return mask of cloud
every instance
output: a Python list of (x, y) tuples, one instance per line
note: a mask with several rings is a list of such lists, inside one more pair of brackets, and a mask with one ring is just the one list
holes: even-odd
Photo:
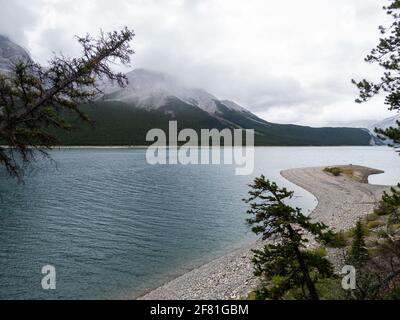
[(29, 5), (26, 4), (26, 1), (22, 0), (6, 1), (8, 0), (0, 0), (0, 33), (9, 37), (21, 45), (27, 45), (26, 32), (36, 24), (39, 17), (35, 9), (35, 5), (38, 5), (38, 1), (34, 0), (29, 2)]
[(377, 42), (379, 35), (377, 27), (387, 21), (380, 2), (375, 0), (317, 0), (299, 1), (295, 0), (279, 1), (252, 0), (247, 2), (238, 0), (113, 0), (84, 0), (78, 1), (56, 0), (10, 1), (0, 0), (0, 33), (6, 34), (28, 49), (36, 60), (45, 63), (54, 51), (74, 55), (79, 54), (79, 49), (73, 36), (89, 33), (96, 34), (99, 29), (108, 30), (120, 29), (124, 26), (134, 29), (137, 35), (133, 43), (136, 54), (133, 60), (133, 67), (147, 68), (168, 73), (181, 79), (189, 85), (201, 87), (221, 98), (234, 100), (270, 121), (314, 125), (356, 125), (381, 119), (389, 115), (380, 99), (363, 106), (354, 104), (356, 91), (349, 81), (353, 78), (376, 77), (379, 73), (377, 67), (365, 64), (363, 58)]

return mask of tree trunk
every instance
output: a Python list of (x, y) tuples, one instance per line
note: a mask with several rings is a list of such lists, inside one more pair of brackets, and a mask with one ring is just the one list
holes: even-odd
[[(311, 300), (319, 300), (319, 297), (315, 286), (310, 276), (308, 268), (304, 261), (303, 257), (300, 250), (298, 246), (296, 246), (295, 249), (295, 253), (301, 269), (304, 276), (306, 285), (309, 291)], [(290, 235), (293, 239), (294, 233), (294, 232), (291, 226), (289, 225), (288, 227)]]
[(305, 278), (306, 285), (309, 291), (311, 300), (319, 300), (319, 297), (315, 286), (310, 276), (308, 268), (305, 263), (303, 259), (302, 255), (298, 247), (296, 247), (295, 252), (296, 250), (296, 255), (300, 265), (300, 267)]

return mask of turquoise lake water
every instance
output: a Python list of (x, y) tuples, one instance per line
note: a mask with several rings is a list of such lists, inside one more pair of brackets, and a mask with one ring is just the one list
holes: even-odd
[[(4, 171), (0, 171), (0, 299), (126, 299), (133, 298), (198, 265), (250, 242), (255, 240), (245, 223), (247, 206), (240, 200), (246, 197), (248, 189), (247, 184), (261, 174), (297, 192), (293, 203), (308, 212), (316, 206), (316, 198), (282, 178), (278, 173), (283, 169), (341, 164), (358, 164), (385, 170), (385, 174), (371, 177), (370, 182), (377, 184), (394, 184), (400, 181), (400, 159), (392, 149), (384, 147), (326, 147), (280, 148), (256, 148), (255, 173), (251, 176), (235, 176), (235, 167), (228, 165), (148, 165), (145, 157), (146, 149), (85, 149), (52, 151), (51, 155), (55, 162), (39, 161), (21, 185), (10, 179)], [(41, 286), (41, 267), (51, 264), (57, 268), (57, 291), (44, 291)]]

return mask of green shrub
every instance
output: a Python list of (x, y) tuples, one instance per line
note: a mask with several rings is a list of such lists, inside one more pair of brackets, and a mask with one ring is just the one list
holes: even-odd
[(249, 293), (246, 300), (252, 300), (250, 301), (257, 300), (258, 300), (258, 296), (256, 292), (252, 292), (250, 293)]
[(381, 205), (379, 207), (374, 210), (374, 213), (381, 217), (386, 216), (390, 214), (384, 207), (385, 206)]
[(352, 238), (345, 233), (347, 232), (341, 231), (334, 234), (331, 240), (330, 238), (328, 245), (327, 243), (327, 247), (334, 248), (342, 248), (347, 246), (347, 240), (350, 238)]
[(397, 287), (392, 290), (385, 296), (385, 300), (400, 300), (400, 287)]
[(327, 253), (326, 250), (326, 248), (322, 247), (320, 247), (315, 249), (309, 250), (309, 252), (316, 255), (320, 257), (325, 257)]
[(389, 226), (391, 227), (391, 229), (395, 230), (399, 230), (400, 228), (400, 224), (393, 224)]
[(368, 222), (373, 221), (377, 221), (380, 217), (381, 216), (376, 213), (372, 213), (372, 214), (367, 215), (366, 219)]
[(354, 228), (350, 228), (352, 229), (346, 230), (344, 233), (344, 237), (345, 235), (346, 239), (351, 240), (353, 238), (354, 234)]
[(372, 248), (367, 248), (368, 253), (370, 257), (375, 257), (379, 255), (381, 251), (380, 250), (379, 248), (375, 247), (370, 247)]
[(367, 229), (374, 229), (379, 227), (385, 225), (385, 223), (381, 221), (371, 221), (367, 223), (366, 226)]
[(324, 169), (324, 173), (325, 172), (329, 173), (335, 176), (340, 176), (342, 171), (340, 168), (336, 167), (328, 167)]
[[(354, 238), (355, 230), (355, 228), (350, 228), (352, 229), (346, 230), (344, 234), (346, 238), (351, 240), (352, 239)], [(369, 235), (369, 229), (368, 229), (366, 224), (364, 223), (362, 223), (362, 226), (365, 237)]]
[(384, 239), (388, 238), (388, 233), (384, 230), (380, 230), (377, 232), (377, 236), (382, 239)]
[(341, 280), (337, 278), (326, 278), (328, 279), (323, 279), (317, 282), (316, 285), (321, 300), (344, 300), (348, 297), (346, 297), (346, 293), (343, 289), (341, 285)]

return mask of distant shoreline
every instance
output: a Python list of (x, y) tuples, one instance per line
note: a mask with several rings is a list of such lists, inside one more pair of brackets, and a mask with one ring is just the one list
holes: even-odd
[[(318, 200), (318, 204), (311, 214), (313, 220), (320, 221), (337, 230), (345, 230), (353, 227), (358, 218), (370, 214), (383, 191), (388, 190), (389, 186), (381, 186), (365, 183), (370, 175), (382, 173), (382, 171), (360, 166), (346, 166), (351, 168), (359, 175), (357, 180), (343, 176), (335, 177), (324, 172), (322, 167), (282, 170), (281, 175), (289, 181), (301, 187), (314, 195)], [(263, 243), (258, 241), (254, 244), (227, 254), (187, 273), (142, 296), (138, 300), (234, 300), (244, 298), (251, 292), (255, 290), (258, 284), (258, 279), (253, 276), (252, 254), (251, 249), (262, 247)], [(332, 262), (336, 270), (341, 266), (341, 253), (334, 249), (328, 251), (328, 257)], [(316, 245), (311, 242), (310, 247)]]
[[(54, 149), (98, 149), (104, 148), (115, 149), (143, 149), (151, 147), (151, 145), (140, 145), (136, 146), (58, 146), (51, 148)], [(305, 146), (307, 145), (292, 146), (294, 145), (288, 146), (283, 145), (279, 146), (257, 146), (257, 145), (253, 147), (256, 148), (300, 148), (298, 147), (305, 148), (314, 148), (319, 147), (323, 148), (330, 147), (347, 147), (351, 148), (356, 147), (388, 147), (384, 146), (370, 145), (371, 146), (356, 145), (352, 146), (348, 145), (319, 145), (313, 146), (314, 145)], [(233, 146), (211, 146), (207, 147), (203, 146), (197, 146), (197, 148), (233, 148)], [(178, 148), (183, 146), (179, 145), (177, 146), (157, 146), (157, 148)]]
[[(138, 146), (114, 145), (95, 146), (87, 145), (89, 146), (81, 145), (80, 146), (55, 146), (50, 148), (51, 150), (62, 149), (146, 149), (152, 146), (150, 145), (136, 145)], [(296, 146), (292, 145), (287, 146), (285, 145), (278, 146), (272, 145), (271, 146), (267, 145), (263, 146), (257, 145), (253, 148), (327, 148), (344, 147), (348, 148), (361, 147), (383, 147), (388, 148), (388, 146), (380, 145), (300, 145)], [(197, 146), (197, 148), (234, 148), (231, 146), (227, 147), (223, 146), (218, 147), (208, 146), (210, 147)], [(179, 148), (183, 146), (179, 145), (177, 146), (157, 146), (157, 148)], [(0, 148), (9, 148), (9, 146), (4, 145), (0, 145)]]

